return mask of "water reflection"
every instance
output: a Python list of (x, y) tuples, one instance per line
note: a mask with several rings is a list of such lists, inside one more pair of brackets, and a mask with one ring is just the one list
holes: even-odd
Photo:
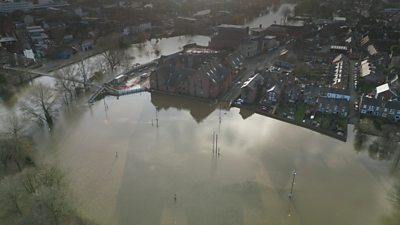
[(239, 114), (243, 117), (241, 118), (246, 119), (254, 114), (254, 112), (252, 111), (250, 111), (246, 109), (241, 108)]
[[(81, 212), (102, 224), (238, 224), (293, 224), (326, 225), (351, 224), (376, 225), (391, 206), (387, 199), (387, 191), (390, 186), (390, 178), (387, 174), (387, 163), (369, 159), (368, 154), (357, 154), (353, 149), (353, 139), (351, 135), (347, 144), (311, 131), (255, 114), (243, 121), (238, 109), (222, 112), (223, 119), (220, 126), (218, 120), (220, 113), (217, 107), (205, 103), (154, 94), (122, 96), (119, 100), (112, 97), (106, 98), (108, 123), (104, 123), (105, 113), (104, 102), (96, 102), (92, 107), (60, 121), (60, 128), (54, 134), (52, 144), (43, 156), (50, 163), (54, 163), (67, 170), (73, 187), (78, 196)], [(221, 157), (212, 157), (212, 131), (218, 132)], [(292, 203), (288, 198), (293, 168), (298, 170)], [(160, 127), (150, 126), (157, 108)]]
[(196, 101), (192, 99), (183, 97), (166, 95), (155, 93), (151, 93), (151, 103), (156, 107), (157, 111), (163, 110), (168, 111), (169, 108), (174, 108), (180, 110), (185, 110), (189, 111), (193, 119), (198, 123), (202, 122), (206, 118), (216, 109), (216, 105), (209, 102)]
[(395, 134), (395, 129), (393, 129), (393, 133), (389, 132), (389, 133), (382, 131), (383, 135), (382, 137), (376, 137), (368, 135), (363, 133), (358, 130), (356, 130), (354, 137), (354, 141), (353, 145), (356, 152), (360, 152), (367, 151), (370, 158), (376, 160), (390, 161), (392, 164), (391, 168), (393, 172), (397, 171), (400, 165), (400, 145), (397, 141), (398, 137)]

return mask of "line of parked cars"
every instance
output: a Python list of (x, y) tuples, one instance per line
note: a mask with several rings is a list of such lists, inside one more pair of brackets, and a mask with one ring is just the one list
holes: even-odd
[(358, 81), (359, 67), (359, 63), (357, 62), (356, 61), (353, 72), (353, 76), (354, 88), (357, 89), (358, 85)]

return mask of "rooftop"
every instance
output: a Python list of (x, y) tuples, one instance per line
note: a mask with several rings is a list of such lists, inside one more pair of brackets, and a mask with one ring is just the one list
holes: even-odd
[(255, 86), (259, 81), (263, 81), (263, 77), (258, 73), (256, 74), (252, 77), (250, 77), (247, 81), (246, 80), (243, 84), (241, 88), (244, 88), (249, 86), (250, 87), (255, 88)]
[(193, 14), (193, 17), (199, 16), (203, 16), (207, 15), (211, 13), (211, 10), (209, 9), (205, 9), (207, 10), (203, 10), (196, 12), (197, 13)]
[(369, 53), (369, 55), (373, 56), (374, 55), (378, 53), (375, 47), (373, 46), (375, 45), (369, 45), (367, 48), (367, 49)]
[(386, 83), (377, 87), (376, 86), (376, 90), (377, 94), (390, 90), (388, 83)]
[(190, 47), (183, 50), (184, 53), (189, 54), (215, 54), (219, 53), (219, 51), (203, 46), (192, 46), (194, 47)]
[(229, 28), (242, 29), (247, 27), (240, 25), (223, 24), (220, 24), (222, 25), (218, 25), (217, 28)]

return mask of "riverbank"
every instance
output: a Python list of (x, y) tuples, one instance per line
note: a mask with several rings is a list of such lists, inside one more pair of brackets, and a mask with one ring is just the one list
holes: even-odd
[(347, 130), (345, 133), (346, 135), (340, 135), (334, 132), (333, 132), (317, 127), (305, 123), (299, 122), (293, 119), (284, 118), (268, 112), (267, 111), (263, 111), (257, 108), (257, 107), (245, 105), (240, 105), (233, 103), (232, 102), (232, 106), (233, 106), (240, 109), (245, 109), (258, 114), (261, 115), (269, 117), (274, 119), (288, 123), (308, 129), (319, 133), (336, 139), (345, 142), (347, 141)]
[[(347, 141), (347, 131), (346, 129), (345, 135), (340, 135), (334, 132), (330, 131), (317, 127), (305, 123), (299, 122), (293, 119), (289, 119), (278, 116), (272, 113), (266, 112), (268, 111), (263, 111), (254, 106), (242, 105), (240, 105), (233, 103), (229, 106), (232, 106), (241, 109), (245, 109), (258, 114), (261, 115), (269, 117), (280, 121), (288, 123), (308, 129), (319, 133), (336, 139), (345, 142)], [(152, 93), (154, 93), (171, 96), (181, 98), (187, 99), (195, 101), (205, 102), (205, 103), (217, 105), (219, 103), (218, 100), (213, 100), (192, 96), (182, 95), (163, 91), (152, 89), (147, 90)]]

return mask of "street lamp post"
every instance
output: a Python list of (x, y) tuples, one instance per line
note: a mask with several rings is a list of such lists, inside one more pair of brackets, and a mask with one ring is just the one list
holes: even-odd
[(293, 170), (292, 174), (293, 176), (291, 187), (291, 189), (289, 195), (289, 199), (292, 199), (293, 195), (293, 191), (295, 180), (296, 174), (296, 170)]

